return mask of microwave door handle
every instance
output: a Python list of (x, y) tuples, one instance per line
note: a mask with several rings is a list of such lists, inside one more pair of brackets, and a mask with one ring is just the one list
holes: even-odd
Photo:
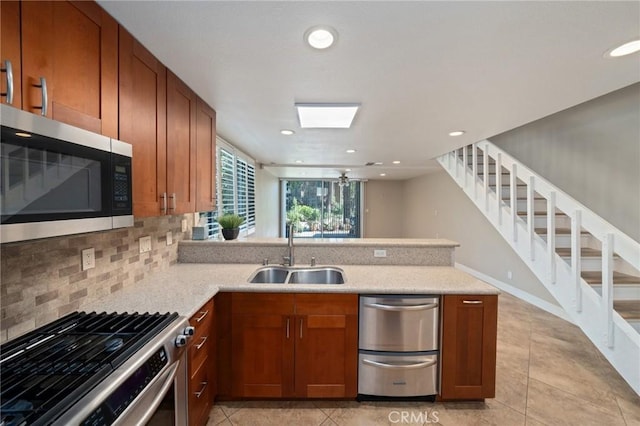
[(438, 303), (423, 304), (417, 305), (390, 305), (374, 303), (366, 303), (364, 306), (372, 308), (377, 309), (388, 311), (410, 311), (427, 310), (432, 309), (438, 307)]
[(401, 369), (405, 370), (412, 369), (419, 369), (429, 367), (437, 363), (436, 359), (423, 362), (416, 363), (400, 364), (390, 364), (379, 362), (374, 361), (367, 359), (363, 359), (364, 364), (380, 368), (387, 369)]
[(40, 77), (40, 84), (38, 85), (34, 85), (34, 88), (35, 87), (41, 88), (41, 94), (42, 106), (34, 107), (36, 109), (41, 109), (41, 113), (42, 117), (47, 115), (48, 105), (48, 100), (47, 85), (46, 78), (44, 77)]
[(13, 82), (13, 73), (12, 64), (10, 60), (4, 60), (4, 68), (0, 69), (1, 71), (6, 73), (6, 92), (1, 94), (2, 96), (6, 96), (6, 101), (9, 105), (13, 104), (14, 91)]

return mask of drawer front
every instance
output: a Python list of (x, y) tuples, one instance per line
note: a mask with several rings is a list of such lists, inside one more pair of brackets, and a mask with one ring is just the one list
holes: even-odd
[(208, 412), (211, 405), (211, 391), (213, 384), (211, 380), (210, 374), (205, 361), (205, 365), (203, 365), (189, 381), (189, 410), (189, 425), (205, 425), (207, 422)]
[(381, 396), (401, 397), (434, 395), (438, 393), (438, 354), (416, 355), (408, 355), (400, 353), (388, 353), (380, 354), (361, 352), (359, 356), (358, 394)]
[(439, 324), (440, 298), (436, 296), (405, 296), (382, 295), (378, 296), (360, 296), (359, 348), (364, 350), (398, 352), (416, 352), (437, 350), (439, 346)]
[(213, 299), (205, 304), (191, 317), (189, 321), (190, 325), (195, 328), (195, 333), (192, 340), (195, 341), (199, 341), (202, 336), (206, 335), (210, 335), (211, 331), (211, 326), (213, 322), (214, 310)]
[(192, 340), (188, 350), (189, 366), (189, 378), (192, 378), (197, 371), (202, 368), (203, 365), (209, 354), (211, 346), (211, 337), (207, 335), (196, 337), (194, 340)]

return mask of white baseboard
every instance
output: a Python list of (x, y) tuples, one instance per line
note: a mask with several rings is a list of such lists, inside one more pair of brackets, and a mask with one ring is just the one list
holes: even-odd
[(456, 262), (455, 267), (479, 279), (488, 283), (501, 290), (506, 292), (535, 306), (573, 324), (574, 323), (561, 307), (548, 302), (523, 290), (503, 282), (464, 265)]

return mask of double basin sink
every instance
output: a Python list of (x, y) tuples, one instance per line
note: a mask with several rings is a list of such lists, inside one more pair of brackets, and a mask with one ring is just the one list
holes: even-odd
[(258, 269), (251, 275), (248, 281), (251, 283), (266, 284), (344, 284), (345, 280), (344, 271), (340, 268), (328, 266), (316, 267), (293, 267), (275, 265), (271, 266), (265, 266)]

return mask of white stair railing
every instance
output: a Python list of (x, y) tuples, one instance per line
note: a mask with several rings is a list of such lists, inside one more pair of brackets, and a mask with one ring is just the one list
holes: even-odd
[[(490, 142), (486, 140), (453, 151), (439, 157), (438, 161), (463, 190), (551, 293), (573, 321), (577, 324), (635, 391), (640, 395), (640, 333), (616, 312), (613, 305), (613, 285), (614, 255), (624, 261), (633, 269), (640, 270), (640, 244)], [(602, 251), (602, 291), (599, 295), (581, 276), (581, 238), (583, 229), (598, 240)], [(556, 218), (558, 212), (571, 218), (567, 228), (571, 229), (571, 258), (568, 264), (556, 252)], [(546, 213), (546, 239), (536, 233), (536, 213)], [(526, 215), (521, 212), (526, 219), (520, 217), (517, 206), (518, 188), (526, 190)], [(546, 212), (535, 212), (535, 198), (546, 200)], [(490, 183), (489, 167), (495, 167), (495, 181)], [(509, 204), (505, 199), (503, 191), (508, 186)], [(503, 175), (509, 175), (506, 180)]]

